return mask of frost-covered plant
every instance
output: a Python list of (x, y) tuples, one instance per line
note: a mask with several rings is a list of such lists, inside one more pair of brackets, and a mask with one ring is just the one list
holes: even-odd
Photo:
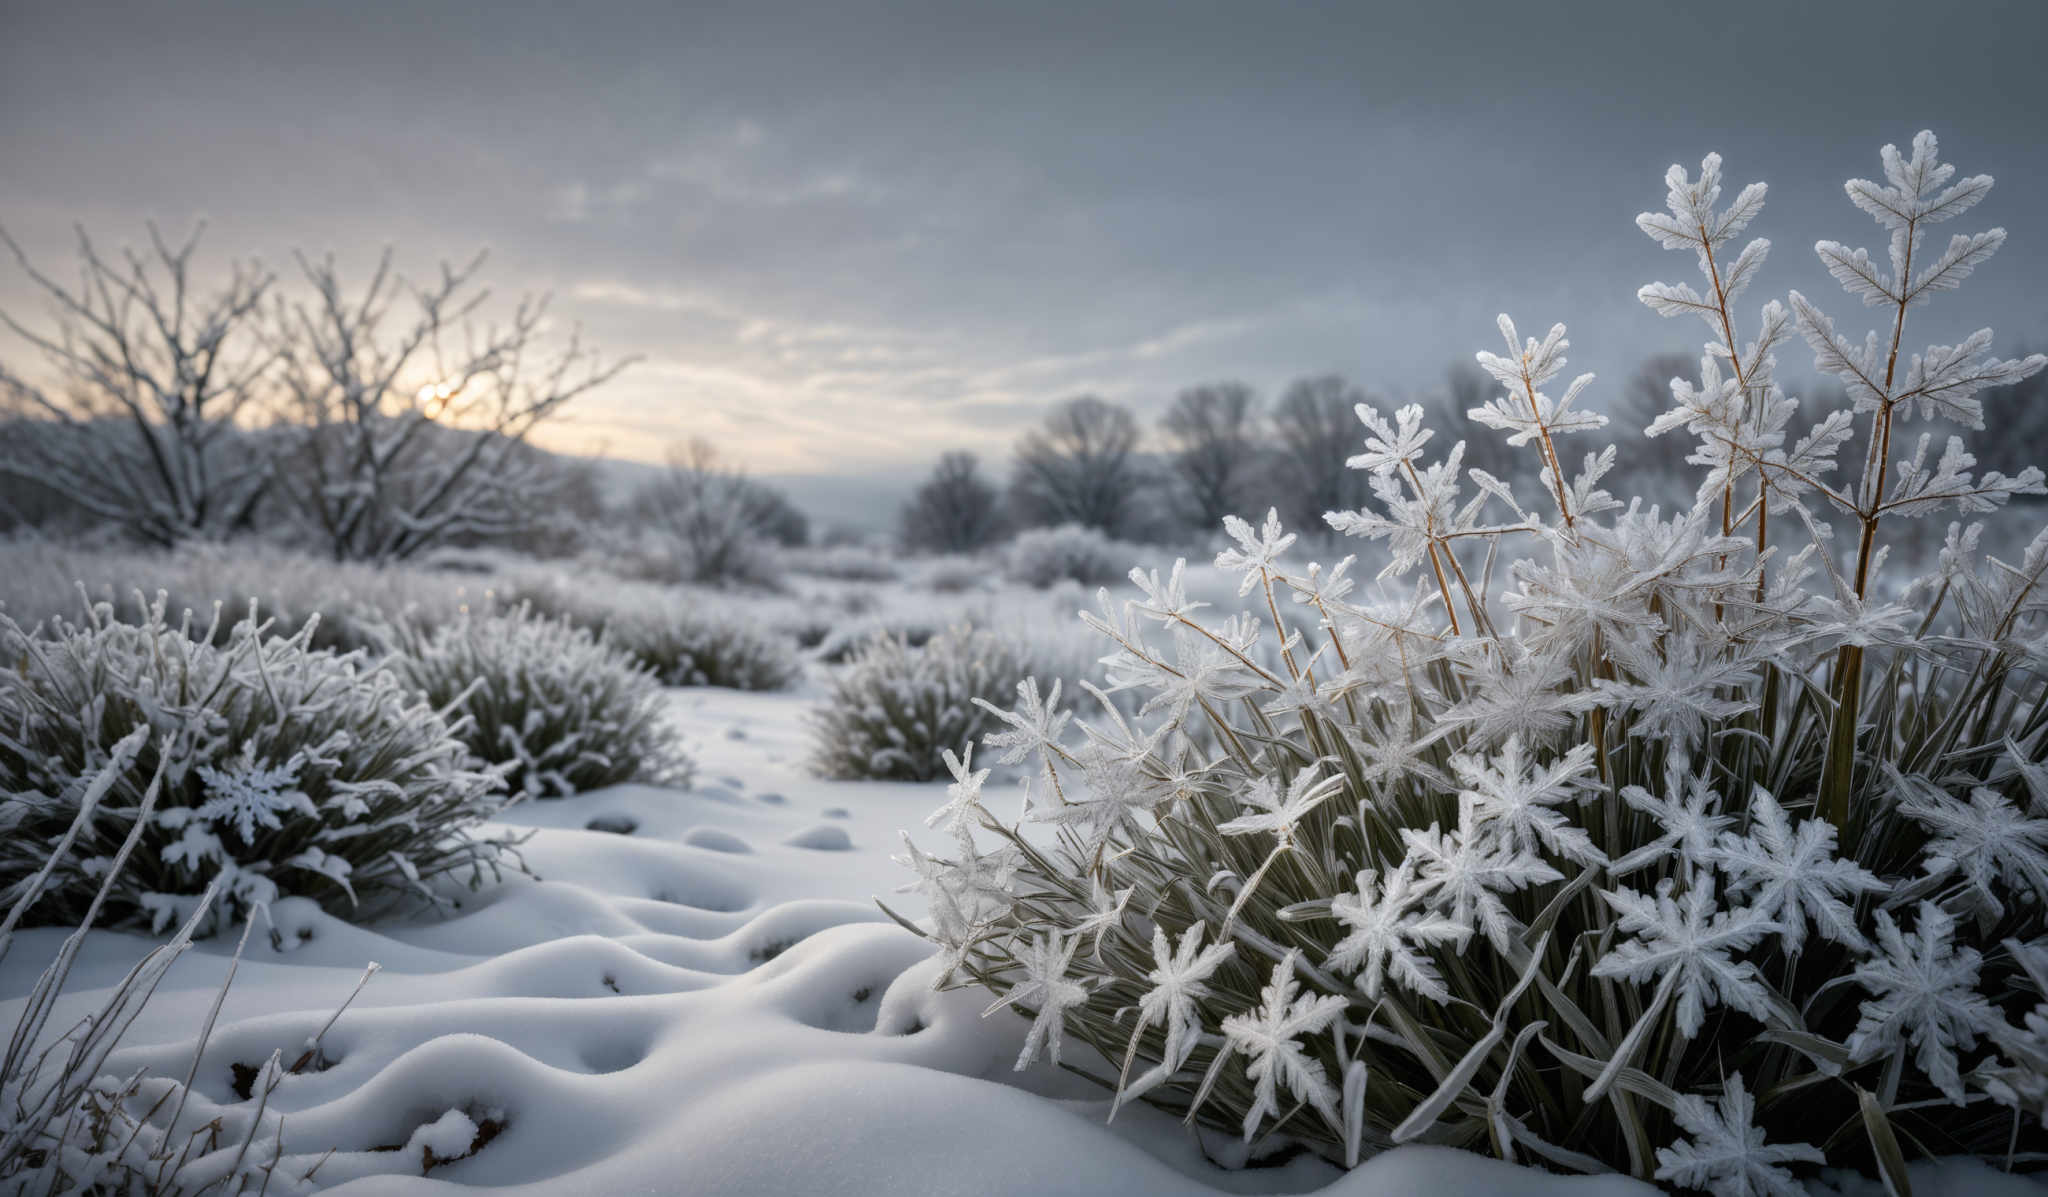
[[(129, 819), (127, 835), (103, 869), (94, 900), (29, 991), (0, 1064), (0, 1186), (17, 1193), (103, 1192), (178, 1195), (309, 1191), (311, 1174), (282, 1170), (282, 1118), (266, 1109), (279, 1080), (316, 1057), (320, 1035), (294, 1064), (275, 1052), (252, 1085), (253, 1108), (222, 1110), (194, 1090), (193, 1078), (257, 917), (251, 911), (225, 979), (206, 1017), (183, 1079), (139, 1070), (124, 1077), (105, 1071), (109, 1059), (172, 965), (189, 948), (231, 875), (222, 873), (206, 888), (170, 941), (153, 946), (108, 993), (106, 999), (52, 1040), (44, 1040), (53, 1012), (87, 935), (149, 824), (172, 753), (159, 751), (155, 774), (141, 795), (140, 817)], [(113, 746), (107, 763), (85, 786), (71, 829), (52, 846), (41, 870), (15, 889), (0, 928), (0, 960), (4, 960), (18, 926), (117, 780), (128, 773), (152, 729), (142, 725)]]
[[(1912, 420), (1983, 428), (1976, 392), (2039, 372), (2048, 359), (1994, 360), (1988, 331), (1914, 355), (1903, 345), (1910, 308), (1958, 283), (2004, 240), (2000, 229), (1929, 246), (1926, 231), (1984, 198), (1990, 178), (1955, 179), (1924, 132), (1907, 154), (1884, 148), (1885, 184), (1852, 180), (1848, 196), (1892, 234), (1888, 263), (1825, 241), (1818, 254), (1851, 293), (1880, 309), (1881, 330), (1852, 343), (1804, 296), (1766, 303), (1740, 340), (1735, 300), (1756, 277), (1769, 245), (1734, 240), (1763, 207), (1761, 183), (1722, 203), (1719, 157), (1668, 174), (1668, 210), (1637, 221), (1660, 244), (1695, 255), (1704, 284), (1651, 284), (1640, 295), (1657, 312), (1702, 317), (1711, 334), (1696, 378), (1673, 381), (1673, 407), (1646, 432), (1691, 435), (1704, 478), (1691, 508), (1669, 514), (1602, 489), (1618, 451), (1566, 452), (1606, 420), (1578, 407), (1590, 375), (1555, 397), (1543, 388), (1564, 368), (1564, 327), (1524, 341), (1504, 315), (1505, 352), (1477, 356), (1502, 393), (1471, 416), (1540, 460), (1539, 497), (1462, 465), (1462, 442), (1433, 460), (1422, 409), (1359, 410), (1374, 504), (1327, 516), (1335, 530), (1387, 544), (1375, 585), (1361, 589), (1345, 561), (1292, 567), (1280, 521), (1226, 521), (1246, 609), (1203, 617), (1181, 571), (1132, 573), (1141, 595), (1084, 617), (1113, 650), (1112, 686), (1145, 695), (1138, 717), (1081, 722), (1029, 682), (980, 759), (1032, 767), (1026, 824), (1004, 824), (978, 802), (982, 775), (961, 769), (938, 816), (958, 847), (941, 858), (910, 852), (949, 979), (983, 984), (1036, 1023), (1021, 1067), (1043, 1043), (1115, 1091), (1253, 1139), (1295, 1140), (1340, 1161), (1411, 1139), (1453, 1144), (1571, 1171), (1613, 1170), (1721, 1193), (1786, 1193), (1819, 1161), (1882, 1170), (1897, 1189), (1906, 1150), (2040, 1164), (2048, 1140), (2048, 528), (2010, 560), (1982, 555), (1977, 525), (1951, 524), (1937, 567), (1886, 599), (1873, 588), (1893, 525), (1941, 512), (1972, 515), (2044, 488), (2040, 470), (1978, 474), (1960, 437), (1909, 436)], [(1796, 330), (1851, 404), (1806, 418), (1774, 379), (1775, 353)], [(1831, 515), (1857, 530), (1848, 545), (1829, 538)]]
[(1077, 524), (1066, 524), (1050, 527), (1032, 528), (1019, 533), (1006, 549), (1007, 571), (1014, 580), (1043, 589), (1067, 580), (1090, 586), (1110, 584), (1122, 578), (1129, 566), (1132, 549), (1095, 529)]
[(445, 904), (435, 879), (457, 874), (473, 885), (496, 875), (514, 841), (473, 833), (501, 805), (503, 782), (477, 764), (441, 714), (409, 693), (391, 673), (359, 656), (309, 649), (310, 626), (287, 638), (269, 636), (253, 609), (224, 636), (192, 619), (170, 623), (161, 596), (134, 622), (116, 622), (106, 604), (90, 607), (83, 625), (59, 624), (34, 635), (0, 613), (0, 826), (0, 901), (13, 896), (44, 868), (51, 846), (71, 827), (90, 781), (108, 766), (116, 745), (140, 727), (152, 730), (133, 771), (116, 779), (71, 854), (51, 871), (37, 916), (72, 921), (92, 901), (111, 857), (137, 819), (143, 802), (133, 775), (153, 775), (163, 757), (163, 792), (130, 862), (106, 900), (109, 921), (161, 928), (185, 920), (211, 880), (221, 879), (224, 909), (241, 913), (285, 895), (302, 894), (336, 910), (406, 894)]
[(661, 588), (619, 580), (613, 585), (591, 586), (587, 577), (572, 585), (555, 578), (527, 578), (507, 587), (508, 600), (546, 616), (563, 619), (595, 634), (631, 656), (665, 686), (714, 686), (756, 691), (785, 689), (801, 676), (803, 666), (792, 637), (721, 602), (703, 601), (701, 592), (678, 595)]
[(142, 608), (125, 601), (138, 584), (148, 594), (166, 593), (168, 611), (197, 611), (204, 632), (216, 604), (229, 614), (215, 627), (223, 642), (251, 601), (259, 603), (274, 635), (291, 635), (311, 625), (311, 647), (345, 651), (375, 648), (377, 626), (403, 613), (415, 623), (440, 623), (485, 593), (488, 581), (415, 566), (374, 567), (333, 561), (244, 544), (187, 544), (174, 553), (90, 550), (41, 542), (0, 543), (0, 570), (7, 579), (4, 609), (25, 627), (78, 614), (81, 586), (93, 602), (105, 602), (117, 619), (140, 618)]
[(513, 791), (537, 798), (558, 797), (626, 782), (687, 786), (693, 767), (664, 716), (659, 685), (648, 671), (604, 638), (565, 621), (537, 618), (523, 605), (508, 611), (478, 610), (429, 633), (399, 623), (391, 629), (393, 672), (432, 706), (462, 717), (456, 728), (469, 749), (501, 770)]
[(832, 680), (827, 700), (811, 714), (812, 768), (824, 777), (842, 779), (929, 781), (946, 776), (952, 749), (999, 724), (973, 701), (1009, 694), (1032, 669), (1005, 636), (963, 624), (935, 635), (920, 648), (887, 633), (868, 640)]
[(785, 690), (801, 676), (803, 666), (790, 638), (751, 621), (713, 613), (703, 614), (672, 608), (628, 613), (607, 624), (606, 639), (652, 672), (662, 686), (713, 686), (752, 691)]

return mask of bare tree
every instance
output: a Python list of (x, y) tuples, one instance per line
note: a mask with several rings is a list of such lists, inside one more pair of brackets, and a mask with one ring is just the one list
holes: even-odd
[(1143, 521), (1134, 504), (1143, 476), (1134, 455), (1138, 439), (1138, 425), (1130, 410), (1093, 396), (1080, 396), (1060, 403), (1048, 415), (1041, 427), (1026, 434), (1018, 443), (1009, 499), (1018, 523), (1029, 526), (1076, 523), (1116, 535), (1128, 535)]
[(1171, 468), (1185, 488), (1194, 508), (1189, 514), (1199, 529), (1215, 532), (1226, 515), (1241, 514), (1263, 452), (1257, 438), (1258, 399), (1251, 387), (1235, 382), (1221, 382), (1183, 389), (1160, 421), (1170, 453)]
[[(298, 259), (313, 298), (279, 309), (277, 343), (293, 430), (288, 469), (279, 470), (278, 484), (337, 559), (400, 560), (451, 538), (501, 536), (532, 519), (531, 494), (547, 469), (534, 455), (517, 452), (534, 429), (578, 396), (611, 379), (629, 362), (602, 363), (572, 334), (565, 348), (549, 355), (538, 347), (546, 300), (523, 300), (505, 325), (481, 325), (477, 314), (489, 293), (472, 285), (482, 254), (458, 271), (444, 265), (435, 285), (413, 288), (394, 275), (387, 250), (366, 288), (350, 298), (332, 260)], [(392, 315), (403, 296), (417, 309), (402, 319)]]
[(46, 385), (0, 365), (0, 414), (35, 422), (37, 434), (0, 440), (0, 472), (57, 490), (89, 513), (159, 546), (224, 534), (245, 524), (270, 475), (266, 455), (249, 452), (237, 420), (256, 396), (272, 356), (256, 334), (256, 318), (272, 277), (253, 264), (233, 264), (224, 283), (200, 296), (191, 263), (203, 226), (174, 249), (151, 224), (149, 255), (124, 250), (118, 261), (102, 256), (82, 228), (77, 232), (80, 279), (73, 288), (36, 270), (21, 246), (1, 228), (0, 239), (55, 311), (55, 331), (38, 333), (3, 311), (0, 320), (45, 360)]
[(710, 441), (696, 438), (670, 447), (667, 468), (636, 491), (628, 509), (642, 530), (664, 540), (674, 555), (674, 580), (716, 585), (735, 583), (772, 583), (776, 571), (764, 549), (777, 538), (777, 526), (785, 511), (794, 511), (783, 496), (747, 477), (743, 471), (727, 462)]
[(1364, 391), (1339, 375), (1299, 379), (1288, 386), (1272, 413), (1279, 457), (1269, 482), (1274, 503), (1290, 526), (1303, 534), (1325, 531), (1324, 512), (1354, 509), (1362, 505), (1369, 491), (1364, 473), (1348, 468), (1347, 461), (1362, 450), (1364, 433), (1353, 409), (1369, 399)]
[(973, 552), (993, 542), (1000, 534), (1002, 526), (998, 492), (978, 473), (978, 460), (972, 452), (957, 451), (944, 453), (928, 478), (905, 504), (900, 513), (900, 538), (905, 547), (915, 550), (937, 552)]

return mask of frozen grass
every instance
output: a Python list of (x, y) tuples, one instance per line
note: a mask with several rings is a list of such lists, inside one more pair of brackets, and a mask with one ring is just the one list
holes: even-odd
[[(1244, 578), (1238, 596), (1207, 615), (1177, 568), (1092, 617), (1117, 679), (1148, 697), (1134, 722), (1108, 711), (1086, 723), (1029, 687), (975, 763), (1033, 763), (1040, 785), (1021, 822), (980, 805), (981, 776), (962, 770), (934, 820), (958, 840), (947, 856), (910, 855), (946, 976), (987, 987), (1034, 1020), (1017, 1065), (1061, 1056), (1109, 1090), (1244, 1139), (1301, 1143), (1345, 1165), (1403, 1142), (1447, 1143), (1575, 1172), (1618, 1171), (1709, 1192), (1788, 1192), (1825, 1162), (1908, 1187), (1907, 1152), (2037, 1166), (2048, 1148), (2048, 529), (2003, 558), (1986, 553), (1978, 525), (1951, 524), (1925, 575), (1881, 582), (1891, 531), (1913, 516), (1980, 513), (2044, 489), (2040, 470), (1976, 476), (1959, 437), (1938, 460), (1905, 438), (1911, 417), (1982, 427), (1974, 392), (2042, 370), (2048, 358), (1988, 359), (1988, 338), (1901, 355), (1907, 306), (1988, 258), (2003, 231), (1922, 247), (1923, 228), (1982, 199), (1988, 177), (1953, 183), (1924, 134), (1908, 158), (1885, 148), (1886, 185), (1852, 181), (1850, 197), (1893, 231), (1893, 275), (1831, 242), (1819, 252), (1851, 293), (1888, 309), (1867, 349), (1845, 339), (1804, 296), (1764, 305), (1752, 343), (1733, 344), (1731, 299), (1762, 262), (1763, 244), (1725, 245), (1762, 208), (1760, 185), (1719, 208), (1718, 158), (1668, 177), (1670, 211), (1638, 220), (1665, 247), (1693, 251), (1707, 284), (1643, 288), (1653, 309), (1705, 317), (1717, 340), (1649, 433), (1693, 435), (1708, 473), (1695, 508), (1667, 517), (1601, 490), (1615, 450), (1566, 455), (1564, 441), (1606, 422), (1574, 409), (1587, 375), (1556, 400), (1539, 389), (1563, 368), (1564, 327), (1524, 342), (1502, 316), (1507, 353), (1479, 355), (1504, 392), (1472, 416), (1542, 458), (1542, 494), (1524, 497), (1461, 465), (1462, 443), (1429, 461), (1423, 408), (1360, 412), (1376, 504), (1327, 517), (1337, 530), (1387, 544), (1382, 579), (1420, 578), (1358, 596), (1346, 564), (1293, 566), (1280, 521), (1228, 524), (1234, 543), (1216, 561)], [(1772, 377), (1773, 352), (1797, 328), (1856, 400), (1804, 429)], [(1497, 551), (1508, 556), (1506, 596), (1490, 602)]]
[[(100, 606), (80, 626), (60, 622), (38, 637), (0, 614), (0, 790), (8, 794), (9, 833), (0, 844), (0, 882), (11, 899), (33, 885), (43, 891), (36, 918), (78, 918), (99, 892), (107, 863), (138, 821), (145, 825), (132, 859), (104, 900), (109, 922), (162, 927), (187, 920), (211, 882), (221, 883), (224, 907), (243, 912), (290, 894), (306, 894), (337, 910), (409, 895), (435, 904), (447, 900), (427, 883), (448, 874), (476, 884), (497, 873), (508, 839), (479, 837), (479, 826), (503, 801), (502, 779), (480, 768), (435, 708), (411, 696), (392, 673), (361, 658), (308, 648), (308, 628), (289, 638), (269, 636), (253, 615), (215, 636), (169, 620), (160, 602), (132, 623), (117, 622)], [(105, 777), (119, 746), (139, 729), (148, 730), (134, 770), (117, 770), (92, 819), (79, 825), (74, 851), (52, 866), (52, 847), (73, 828), (93, 777)], [(161, 793), (150, 812), (137, 779), (162, 768)]]
[(561, 620), (541, 618), (524, 605), (504, 611), (471, 611), (429, 632), (401, 621), (391, 629), (390, 669), (429, 704), (458, 718), (454, 731), (479, 758), (499, 768), (514, 793), (546, 799), (630, 781), (687, 786), (692, 768), (662, 716), (658, 681), (636, 659), (599, 636)]
[(139, 590), (152, 598), (164, 592), (171, 621), (190, 609), (199, 628), (209, 625), (216, 604), (227, 612), (223, 633), (233, 626), (234, 618), (256, 600), (278, 634), (294, 634), (318, 617), (311, 646), (345, 651), (375, 646), (377, 623), (403, 614), (418, 624), (435, 626), (487, 595), (491, 583), (476, 570), (479, 558), (461, 558), (470, 567), (459, 571), (410, 566), (379, 567), (330, 561), (249, 545), (192, 545), (175, 552), (75, 549), (41, 541), (0, 541), (0, 569), (7, 579), (0, 591), (0, 606), (25, 628), (55, 618), (78, 619), (82, 610), (81, 584), (91, 601), (109, 603), (116, 618), (127, 619), (139, 614), (131, 598)]

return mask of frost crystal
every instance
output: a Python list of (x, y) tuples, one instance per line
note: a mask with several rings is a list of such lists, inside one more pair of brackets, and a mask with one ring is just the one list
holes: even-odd
[(1292, 1097), (1309, 1103), (1333, 1123), (1337, 1120), (1334, 1090), (1320, 1061), (1306, 1055), (1296, 1039), (1323, 1030), (1343, 1012), (1349, 1002), (1341, 996), (1308, 994), (1297, 997), (1298, 983), (1293, 975), (1298, 954), (1292, 950), (1274, 966), (1269, 983), (1261, 990), (1262, 1006), (1254, 1012), (1228, 1016), (1222, 1026), (1231, 1047), (1251, 1057), (1245, 1072), (1255, 1083), (1254, 1098), (1243, 1123), (1244, 1139), (1249, 1142), (1262, 1118), (1279, 1114), (1279, 1090), (1283, 1084)]
[(1243, 803), (1253, 811), (1219, 825), (1218, 829), (1223, 835), (1235, 836), (1266, 832), (1273, 833), (1283, 845), (1292, 844), (1297, 826), (1310, 811), (1341, 789), (1343, 779), (1339, 776), (1318, 779), (1315, 766), (1296, 773), (1283, 796), (1275, 779), (1270, 776), (1258, 778), (1243, 796)]
[(281, 813), (296, 812), (314, 820), (320, 818), (316, 807), (305, 793), (292, 787), (305, 760), (297, 754), (280, 766), (258, 767), (247, 750), (224, 770), (202, 764), (197, 771), (207, 789), (207, 800), (196, 809), (198, 819), (232, 825), (244, 844), (253, 844), (257, 826), (275, 830), (282, 826)]
[(1863, 1004), (1859, 1021), (1846, 1046), (1858, 1061), (1871, 1060), (1912, 1045), (1916, 1064), (1953, 1102), (1965, 1101), (1956, 1052), (1974, 1047), (1977, 1035), (1992, 1032), (1999, 1022), (1995, 1009), (1975, 989), (1982, 957), (1975, 949), (1957, 944), (1955, 919), (1933, 902), (1920, 902), (1915, 932), (1903, 932), (1883, 910), (1877, 913), (1877, 939), (1882, 955), (1859, 966), (1851, 975), (1855, 981), (1876, 996)]
[(1603, 891), (1603, 896), (1620, 916), (1619, 930), (1634, 937), (1623, 941), (1593, 965), (1594, 976), (1621, 977), (1640, 983), (1669, 983), (1675, 986), (1677, 1027), (1687, 1040), (1699, 1033), (1706, 1008), (1722, 1003), (1763, 1020), (1770, 1016), (1769, 994), (1751, 962), (1733, 960), (1732, 953), (1752, 948), (1777, 926), (1753, 908), (1725, 910), (1717, 903), (1711, 876), (1702, 874), (1680, 898), (1672, 897), (1673, 881), (1660, 882), (1654, 897), (1629, 890)]
[(1730, 880), (1730, 896), (1745, 896), (1758, 912), (1778, 923), (1786, 948), (1796, 950), (1803, 944), (1809, 918), (1823, 937), (1866, 950), (1868, 942), (1856, 926), (1855, 913), (1850, 904), (1857, 896), (1884, 892), (1886, 884), (1853, 861), (1839, 858), (1835, 852), (1836, 828), (1824, 819), (1810, 818), (1793, 828), (1785, 811), (1768, 792), (1758, 786), (1749, 806), (1752, 822), (1749, 836), (1722, 835), (1717, 848), (1717, 863)]
[(1163, 1023), (1166, 1028), (1165, 1049), (1160, 1063), (1123, 1087), (1116, 1098), (1117, 1103), (1142, 1095), (1182, 1068), (1193, 1050), (1202, 1025), (1198, 1003), (1212, 995), (1207, 980), (1223, 962), (1234, 956), (1236, 944), (1228, 942), (1202, 947), (1207, 924), (1197, 922), (1183, 932), (1176, 947), (1170, 951), (1165, 931), (1155, 926), (1152, 945), (1155, 967), (1146, 975), (1153, 987), (1138, 1001), (1139, 1020), (1132, 1033), (1132, 1054), (1145, 1027)]
[(1474, 825), (1485, 828), (1517, 851), (1534, 852), (1539, 846), (1581, 864), (1605, 864), (1605, 859), (1582, 828), (1572, 824), (1558, 807), (1579, 797), (1582, 777), (1592, 769), (1593, 752), (1590, 745), (1580, 744), (1547, 766), (1534, 766), (1527, 760), (1519, 737), (1511, 737), (1491, 763), (1475, 756), (1453, 756), (1451, 765), (1466, 788), (1459, 793), (1460, 800), (1471, 807)]
[(1400, 833), (1418, 870), (1420, 886), (1451, 905), (1450, 917), (1461, 926), (1477, 927), (1495, 949), (1505, 954), (1523, 928), (1505, 907), (1500, 894), (1563, 879), (1563, 874), (1540, 858), (1501, 841), (1477, 824), (1470, 804), (1463, 808), (1459, 828), (1444, 834), (1433, 824), (1426, 832), (1404, 827)]
[(1680, 1095), (1673, 1116), (1690, 1137), (1657, 1151), (1656, 1179), (1729, 1197), (1803, 1197), (1807, 1191), (1781, 1165), (1797, 1162), (1822, 1164), (1826, 1159), (1818, 1149), (1806, 1143), (1766, 1145), (1764, 1131), (1754, 1125), (1755, 1103), (1738, 1072), (1725, 1081), (1721, 1101), (1713, 1104), (1698, 1095)]
[(1020, 961), (1026, 976), (985, 1011), (984, 1016), (1011, 1004), (1034, 1004), (1037, 1009), (1014, 1069), (1022, 1071), (1044, 1048), (1051, 1063), (1058, 1065), (1066, 1010), (1085, 1004), (1089, 992), (1084, 984), (1067, 979), (1067, 972), (1080, 938), (1056, 934), (1033, 936)]
[(1434, 944), (1450, 944), (1462, 949), (1472, 933), (1470, 926), (1426, 909), (1414, 888), (1410, 863), (1405, 861), (1388, 876), (1382, 889), (1373, 870), (1360, 871), (1355, 878), (1356, 892), (1340, 894), (1332, 900), (1332, 913), (1350, 930), (1332, 949), (1324, 965), (1333, 970), (1357, 973), (1357, 983), (1368, 998), (1378, 998), (1387, 976), (1416, 993), (1443, 1002), (1450, 997), (1426, 951)]
[(2007, 913), (2001, 888), (2031, 892), (2035, 901), (2048, 901), (2048, 818), (2030, 817), (1992, 788), (1973, 787), (1968, 804), (1958, 802), (1933, 786), (1898, 777), (1907, 794), (1899, 809), (1928, 829), (1930, 837), (1924, 850), (1927, 878), (1940, 882), (1956, 876), (1965, 886), (1965, 901), (1995, 919)]

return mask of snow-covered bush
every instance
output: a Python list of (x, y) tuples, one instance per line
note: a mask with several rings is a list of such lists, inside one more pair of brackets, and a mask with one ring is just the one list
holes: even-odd
[(989, 563), (979, 557), (960, 554), (949, 554), (928, 559), (919, 569), (917, 582), (925, 589), (937, 594), (958, 594), (990, 589), (993, 582)]
[(1007, 572), (1016, 581), (1043, 589), (1068, 580), (1087, 586), (1111, 584), (1121, 579), (1130, 566), (1132, 549), (1096, 530), (1079, 524), (1067, 524), (1050, 527), (1032, 528), (1018, 534), (1006, 549)]
[(270, 637), (252, 611), (222, 637), (186, 618), (170, 624), (161, 595), (134, 623), (118, 622), (104, 604), (89, 609), (83, 625), (59, 623), (37, 636), (0, 613), (0, 826), (0, 895), (12, 896), (44, 867), (52, 846), (72, 825), (91, 779), (106, 769), (116, 745), (140, 727), (152, 731), (132, 771), (122, 772), (77, 840), (76, 851), (53, 867), (37, 917), (72, 921), (91, 903), (110, 859), (138, 817), (143, 792), (134, 778), (162, 771), (162, 793), (131, 861), (106, 899), (110, 921), (160, 928), (183, 920), (213, 878), (225, 877), (224, 904), (239, 912), (289, 894), (303, 894), (341, 912), (378, 898), (416, 895), (436, 904), (446, 900), (430, 882), (445, 874), (464, 876), (472, 885), (497, 872), (512, 840), (478, 838), (472, 830), (501, 805), (503, 782), (477, 765), (446, 720), (408, 693), (395, 676), (360, 657), (308, 648), (309, 627), (288, 638)]
[(475, 755), (501, 768), (512, 791), (535, 797), (557, 797), (624, 782), (686, 785), (693, 769), (663, 715), (659, 685), (648, 671), (604, 638), (562, 620), (537, 618), (524, 605), (507, 611), (476, 610), (429, 633), (402, 623), (391, 628), (393, 672), (432, 706), (461, 715), (458, 732)]
[[(1892, 525), (1945, 511), (1971, 515), (2044, 488), (2040, 470), (1977, 474), (1960, 437), (1908, 436), (1911, 420), (1983, 428), (1976, 391), (2039, 372), (2048, 360), (1989, 358), (1989, 331), (1914, 355), (1902, 345), (1911, 305), (1952, 288), (2003, 241), (2002, 229), (1929, 245), (1926, 231), (1984, 198), (1989, 177), (1954, 180), (1925, 133), (1907, 154), (1884, 148), (1884, 183), (1850, 181), (1848, 196), (1890, 233), (1889, 261), (1823, 241), (1818, 255), (1851, 294), (1880, 309), (1881, 330), (1853, 342), (1798, 291), (1742, 324), (1733, 304), (1763, 264), (1766, 242), (1733, 243), (1763, 206), (1761, 183), (1721, 205), (1719, 157), (1667, 175), (1669, 210), (1637, 221), (1662, 246), (1694, 253), (1707, 284), (1643, 287), (1653, 310), (1703, 317), (1711, 335), (1696, 379), (1673, 382), (1674, 406), (1646, 431), (1694, 436), (1704, 476), (1693, 507), (1670, 515), (1603, 491), (1613, 446), (1568, 459), (1563, 441), (1606, 422), (1576, 406), (1589, 375), (1554, 399), (1541, 388), (1564, 367), (1564, 327), (1524, 342), (1504, 315), (1505, 353), (1478, 355), (1503, 392), (1472, 416), (1541, 459), (1540, 498), (1461, 467), (1462, 443), (1432, 461), (1422, 409), (1358, 410), (1375, 506), (1328, 514), (1334, 529), (1388, 545), (1376, 585), (1360, 590), (1352, 563), (1285, 565), (1293, 535), (1233, 519), (1219, 565), (1242, 572), (1245, 610), (1202, 618), (1180, 572), (1136, 574), (1141, 596), (1088, 617), (1114, 653), (1114, 684), (1147, 695), (1140, 717), (1083, 724), (1028, 682), (978, 760), (1035, 767), (1029, 835), (979, 805), (982, 774), (962, 767), (935, 821), (959, 840), (946, 859), (909, 852), (950, 977), (981, 982), (1033, 1021), (1019, 1067), (1076, 1039), (1099, 1054), (1066, 1060), (1117, 1091), (1236, 1134), (1303, 1143), (1337, 1161), (1410, 1140), (1455, 1144), (1568, 1171), (1616, 1170), (1715, 1193), (1788, 1193), (1822, 1161), (1900, 1177), (1906, 1150), (2039, 1164), (2048, 1155), (2048, 529), (2010, 561), (1982, 556), (1976, 526), (1951, 525), (1937, 567), (1888, 600), (1873, 589)], [(1775, 352), (1797, 331), (1852, 401), (1793, 425), (1797, 405), (1774, 380)], [(1857, 530), (1845, 544), (1822, 534), (1830, 512)], [(1517, 556), (1494, 595), (1495, 552)]]
[(812, 714), (812, 766), (822, 776), (839, 779), (929, 781), (946, 776), (953, 748), (1000, 724), (973, 701), (1009, 694), (1032, 669), (1006, 637), (964, 624), (935, 635), (920, 648), (898, 636), (879, 635), (866, 642), (832, 681), (827, 701)]
[(125, 601), (137, 585), (150, 594), (165, 592), (167, 612), (194, 611), (203, 632), (217, 603), (229, 614), (216, 628), (223, 639), (232, 631), (235, 616), (256, 600), (276, 635), (291, 635), (312, 624), (311, 647), (346, 651), (375, 648), (378, 625), (402, 614), (418, 624), (440, 623), (488, 592), (490, 580), (415, 566), (372, 567), (358, 563), (342, 563), (251, 545), (188, 544), (175, 553), (87, 550), (41, 542), (0, 543), (0, 569), (7, 578), (4, 609), (25, 628), (53, 618), (74, 617), (79, 610), (81, 586), (93, 602), (105, 602), (118, 620), (138, 617), (142, 609)]
[(803, 666), (790, 638), (748, 620), (717, 613), (698, 613), (672, 603), (662, 608), (629, 613), (613, 620), (606, 628), (607, 640), (652, 672), (660, 684), (668, 686), (714, 686), (753, 691), (771, 691), (789, 688), (801, 675)]
[(565, 620), (598, 635), (633, 658), (666, 686), (700, 685), (749, 690), (781, 690), (794, 683), (803, 670), (793, 638), (754, 619), (730, 605), (733, 600), (713, 601), (701, 592), (678, 594), (669, 589), (618, 580), (593, 585), (587, 577), (572, 585), (557, 577), (522, 577), (507, 589), (508, 598), (548, 617)]

